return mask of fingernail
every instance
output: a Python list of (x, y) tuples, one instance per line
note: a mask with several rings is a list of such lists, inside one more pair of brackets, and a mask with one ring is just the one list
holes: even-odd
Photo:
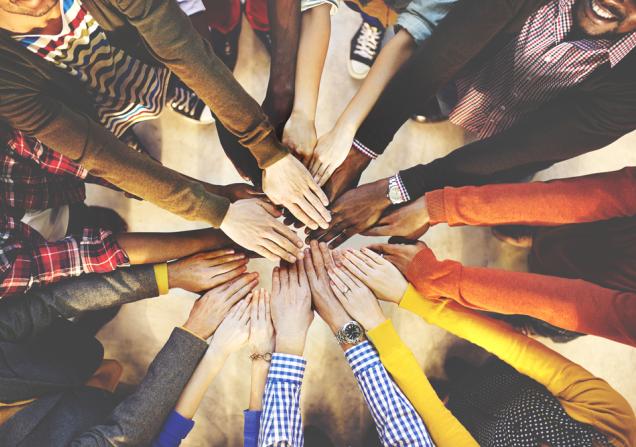
[(300, 248), (302, 248), (304, 244), (303, 243), (302, 241), (299, 241), (295, 244)]
[(302, 260), (304, 257), (304, 251), (300, 251), (297, 256), (299, 260), (300, 259)]

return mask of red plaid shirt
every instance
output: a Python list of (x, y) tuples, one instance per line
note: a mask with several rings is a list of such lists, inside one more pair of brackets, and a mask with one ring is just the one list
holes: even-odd
[(87, 273), (103, 273), (112, 271), (121, 266), (128, 265), (128, 257), (115, 240), (109, 231), (86, 228), (81, 235), (67, 237), (57, 242), (48, 242), (36, 231), (16, 219), (6, 216), (0, 216), (0, 299), (12, 294), (23, 293), (35, 285), (43, 285), (53, 283), (65, 278), (77, 276)]
[(0, 127), (0, 182), (0, 209), (14, 209), (22, 211), (31, 210), (42, 210), (59, 206), (83, 202), (86, 196), (85, 189), (85, 182), (100, 184), (109, 188), (117, 189), (107, 182), (89, 174), (87, 170), (70, 159), (47, 147), (35, 138), (24, 135), (21, 131)]
[(614, 39), (585, 39), (570, 41), (566, 39), (573, 26), (573, 6), (577, 0), (552, 0), (527, 19), (520, 33), (514, 38), (493, 58), (477, 70), (459, 78), (455, 83), (459, 100), (449, 117), (452, 122), (469, 130), (481, 138), (492, 136), (510, 127), (525, 114), (536, 109), (542, 104), (550, 100), (562, 91), (580, 83), (602, 65), (616, 66), (636, 45), (636, 32)]

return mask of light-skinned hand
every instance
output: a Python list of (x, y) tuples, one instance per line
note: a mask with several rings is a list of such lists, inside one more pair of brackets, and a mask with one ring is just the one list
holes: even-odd
[(170, 288), (180, 288), (193, 292), (199, 292), (211, 289), (219, 285), (227, 282), (237, 277), (246, 271), (248, 259), (243, 253), (237, 252), (233, 249), (222, 249), (213, 251), (200, 253), (172, 262), (168, 264), (168, 279)]
[(317, 142), (317, 136), (314, 121), (309, 119), (305, 114), (293, 111), (285, 126), (282, 141), (296, 156), (303, 164), (308, 165)]
[(370, 289), (346, 270), (336, 267), (333, 269), (329, 270), (330, 284), (332, 290), (347, 312), (368, 331), (376, 327), (387, 319), (380, 307), (377, 299)]
[(400, 304), (399, 303), (409, 284), (400, 271), (389, 261), (366, 247), (360, 250), (352, 249), (346, 249), (340, 250), (334, 254), (337, 263), (344, 268), (372, 290), (379, 299)]
[(311, 294), (303, 263), (299, 262), (295, 264), (274, 269), (272, 279), (271, 315), (276, 333), (276, 352), (301, 356), (304, 350), (306, 335), (314, 316), (311, 306)]
[(250, 332), (250, 303), (254, 296), (250, 294), (232, 307), (218, 327), (215, 333), (208, 350), (221, 353), (226, 356), (239, 350), (248, 340)]
[(386, 214), (372, 227), (362, 234), (369, 236), (400, 236), (412, 239), (418, 239), (426, 233), (430, 227), (430, 219), (425, 197), (421, 197), (413, 202), (400, 207)]
[(250, 330), (249, 343), (252, 354), (260, 354), (273, 353), (275, 347), (274, 328), (271, 316), (271, 311), (270, 302), (271, 298), (269, 292), (262, 288), (253, 292), (252, 303), (250, 309), (251, 326)]
[(335, 126), (331, 131), (321, 136), (316, 145), (309, 165), (309, 169), (311, 173), (318, 182), (321, 187), (327, 182), (334, 172), (343, 162), (346, 158), (352, 145), (355, 134), (355, 129), (342, 129)]
[(282, 214), (274, 205), (258, 199), (246, 199), (237, 201), (231, 204), (220, 227), (234, 242), (247, 249), (255, 252), (272, 261), (277, 262), (282, 259), (288, 262), (295, 262), (297, 258), (301, 258), (303, 243), (293, 230), (277, 220)]
[(314, 307), (320, 316), (329, 326), (334, 333), (343, 327), (351, 319), (331, 289), (327, 269), (335, 267), (331, 252), (325, 244), (315, 241), (311, 241), (309, 250), (305, 253), (304, 263), (311, 290), (312, 299)]
[(188, 330), (202, 338), (207, 339), (212, 335), (231, 308), (240, 300), (249, 294), (258, 284), (258, 273), (241, 274), (241, 276), (229, 282), (213, 288), (196, 301), (184, 326)]
[[(368, 248), (380, 254), (398, 268), (402, 275), (406, 275), (408, 268), (414, 257), (423, 249), (428, 249), (427, 245), (420, 241), (416, 241), (418, 242), (405, 244), (403, 243), (375, 244), (369, 246)], [(392, 242), (391, 238), (388, 242)]]
[(331, 219), (331, 214), (326, 208), (329, 204), (328, 198), (314, 180), (305, 166), (291, 153), (264, 169), (262, 185), (263, 190), (272, 202), (277, 205), (281, 205), (288, 209), (296, 218), (312, 229), (327, 228)]

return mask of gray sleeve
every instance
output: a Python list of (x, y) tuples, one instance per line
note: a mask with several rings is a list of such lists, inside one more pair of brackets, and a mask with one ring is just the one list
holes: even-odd
[(135, 392), (116, 407), (105, 424), (94, 427), (76, 438), (70, 445), (75, 447), (148, 446), (159, 431), (165, 419), (174, 407), (184, 387), (207, 349), (207, 343), (182, 329), (176, 328), (170, 338), (151, 364), (145, 377)]
[(61, 317), (68, 318), (77, 316), (87, 311), (104, 309), (139, 300), (157, 296), (159, 293), (152, 265), (143, 265), (119, 270), (105, 274), (93, 274), (75, 278), (52, 285), (32, 290), (25, 294), (5, 298), (0, 301), (0, 341), (19, 342), (37, 336), (40, 332), (50, 326), (55, 319)]
[(396, 26), (403, 28), (410, 34), (415, 41), (416, 45), (423, 43), (431, 34), (438, 24), (447, 14), (453, 6), (459, 0), (414, 0), (410, 2), (405, 11), (400, 14), (396, 22)]

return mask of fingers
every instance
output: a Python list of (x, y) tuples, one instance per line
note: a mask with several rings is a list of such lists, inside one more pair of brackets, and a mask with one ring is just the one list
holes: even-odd
[(331, 287), (333, 293), (345, 309), (348, 313), (349, 311), (349, 304), (347, 296), (340, 290), (338, 286), (334, 281), (330, 281), (330, 289)]
[(332, 248), (336, 248), (346, 241), (356, 233), (350, 227), (345, 229), (344, 229), (338, 236), (329, 243), (329, 247)]
[(289, 204), (287, 207), (294, 217), (301, 221), (306, 225), (313, 230), (317, 230), (319, 227), (318, 225), (312, 218), (308, 216), (302, 208), (295, 204)]
[(380, 254), (384, 254), (385, 256), (390, 254), (393, 255), (397, 254), (399, 249), (392, 244), (372, 244), (367, 248), (375, 252)]
[(262, 288), (253, 292), (253, 298), (252, 303), (250, 307), (250, 313), (251, 321), (255, 322), (259, 321), (259, 304), (261, 300), (261, 292)]
[(289, 276), (289, 280), (290, 286), (295, 288), (299, 287), (300, 283), (299, 281), (297, 263), (292, 263), (288, 268)]
[(276, 267), (273, 269), (272, 276), (272, 294), (277, 297), (280, 293), (281, 287), (280, 272), (280, 268)]
[(234, 254), (228, 254), (211, 258), (206, 256), (207, 264), (210, 267), (214, 267), (218, 266), (232, 262), (242, 260), (246, 258), (243, 253), (238, 253)]
[(234, 307), (238, 307), (237, 312), (239, 320), (242, 324), (247, 324), (251, 319), (250, 314), (251, 303), (254, 295), (250, 294), (241, 301)]
[(291, 254), (296, 254), (300, 252), (299, 248), (300, 249), (304, 246), (303, 242), (294, 231), (287, 226), (277, 221), (273, 228), (273, 229), (277, 234), (281, 235), (293, 245), (296, 245), (291, 250)]
[(208, 273), (214, 278), (227, 272), (244, 267), (245, 267), (249, 260), (245, 258), (243, 259), (222, 264), (215, 266), (209, 267)]
[(239, 277), (241, 275), (247, 270), (247, 266), (241, 265), (233, 270), (219, 275), (217, 275), (211, 278), (211, 282), (208, 284), (214, 284), (209, 287), (214, 287), (217, 285), (223, 284), (228, 282), (234, 279)]
[[(300, 215), (294, 214), (294, 209), (298, 210), (299, 207), (303, 215), (309, 217), (309, 220), (304, 220), (303, 222), (310, 227), (313, 225), (326, 229), (329, 225), (327, 219), (331, 219), (329, 213), (319, 200), (311, 191), (307, 191), (300, 200), (299, 202), (295, 203), (296, 207), (287, 207), (298, 219), (303, 220)], [(326, 213), (327, 217), (323, 217), (322, 213)]]
[(310, 182), (309, 186), (312, 191), (320, 201), (323, 206), (324, 207), (321, 208), (325, 210), (327, 214), (326, 219), (329, 220), (330, 213), (329, 212), (325, 207), (329, 205), (330, 202), (328, 198), (324, 192), (318, 184), (314, 182)]
[(318, 170), (317, 173), (317, 181), (320, 186), (323, 186), (328, 180), (335, 169), (333, 168), (331, 164), (322, 164)]
[(264, 246), (276, 254), (283, 254), (280, 256), (288, 262), (292, 263), (296, 261), (297, 257), (300, 252), (299, 247), (290, 241), (286, 236), (279, 233), (275, 231), (273, 231), (263, 235), (267, 240), (273, 243), (276, 248), (274, 251), (268, 244)]
[(331, 282), (335, 284), (338, 290), (344, 293), (350, 290), (351, 288), (346, 284), (343, 281), (340, 276), (335, 273), (335, 269), (333, 270), (329, 270), (328, 273), (329, 277), (331, 280)]
[(319, 247), (319, 243), (316, 241), (311, 241), (310, 244), (311, 250), (312, 266), (315, 272), (317, 277), (321, 277), (326, 271), (324, 260), (322, 253), (322, 251)]
[(228, 249), (223, 249), (205, 252), (202, 255), (204, 259), (210, 259), (220, 258), (232, 255), (235, 255), (235, 251), (234, 249), (226, 248)]
[(282, 213), (276, 206), (269, 202), (268, 202), (260, 200), (256, 203), (260, 206), (266, 211), (273, 217), (276, 218), (281, 217)]
[[(361, 254), (374, 262), (379, 265), (383, 265), (385, 262), (384, 258), (377, 253), (372, 250), (368, 249), (370, 248), (363, 247), (361, 250)], [(371, 265), (371, 263), (368, 264)]]
[(330, 250), (326, 243), (322, 242), (318, 244), (319, 252), (320, 252), (324, 264), (327, 269), (334, 268), (335, 264), (332, 251)]
[(257, 246), (254, 250), (254, 251), (262, 256), (267, 259), (274, 262), (278, 263), (281, 259), (279, 256), (271, 251), (263, 245), (262, 244)]
[(308, 286), (308, 278), (305, 269), (304, 264), (301, 259), (301, 261), (297, 262), (298, 278), (298, 283), (300, 287), (307, 286)]
[(345, 253), (342, 259), (342, 265), (352, 274), (359, 279), (365, 283), (368, 278), (368, 274), (364, 271), (370, 268), (363, 262), (352, 255)]
[(390, 236), (394, 235), (394, 230), (392, 226), (386, 225), (377, 225), (368, 229), (361, 233), (362, 235), (369, 236)]
[(250, 282), (244, 285), (238, 289), (229, 297), (228, 302), (232, 305), (247, 296), (258, 284), (258, 280), (255, 279)]
[(265, 290), (263, 290), (263, 300), (264, 304), (265, 314), (266, 321), (270, 323), (271, 325), (271, 296), (269, 292)]
[(336, 267), (336, 268), (330, 271), (330, 278), (334, 279), (332, 273), (336, 275), (346, 286), (348, 288), (353, 290), (354, 289), (362, 286), (362, 284), (358, 281), (350, 274), (346, 271), (340, 268)]
[(288, 290), (290, 284), (289, 271), (287, 267), (281, 267), (279, 270), (280, 274), (280, 278), (281, 290)]
[(292, 263), (296, 261), (296, 257), (277, 244), (277, 243), (269, 239), (269, 235), (266, 235), (267, 239), (261, 240), (261, 246), (277, 257), (285, 261)]
[(312, 187), (310, 192), (306, 193), (304, 197), (313, 207), (315, 211), (317, 211), (321, 220), (320, 223), (322, 228), (327, 228), (331, 219), (331, 213), (326, 207), (329, 203), (327, 197), (317, 184), (313, 183), (311, 184), (316, 186)]

